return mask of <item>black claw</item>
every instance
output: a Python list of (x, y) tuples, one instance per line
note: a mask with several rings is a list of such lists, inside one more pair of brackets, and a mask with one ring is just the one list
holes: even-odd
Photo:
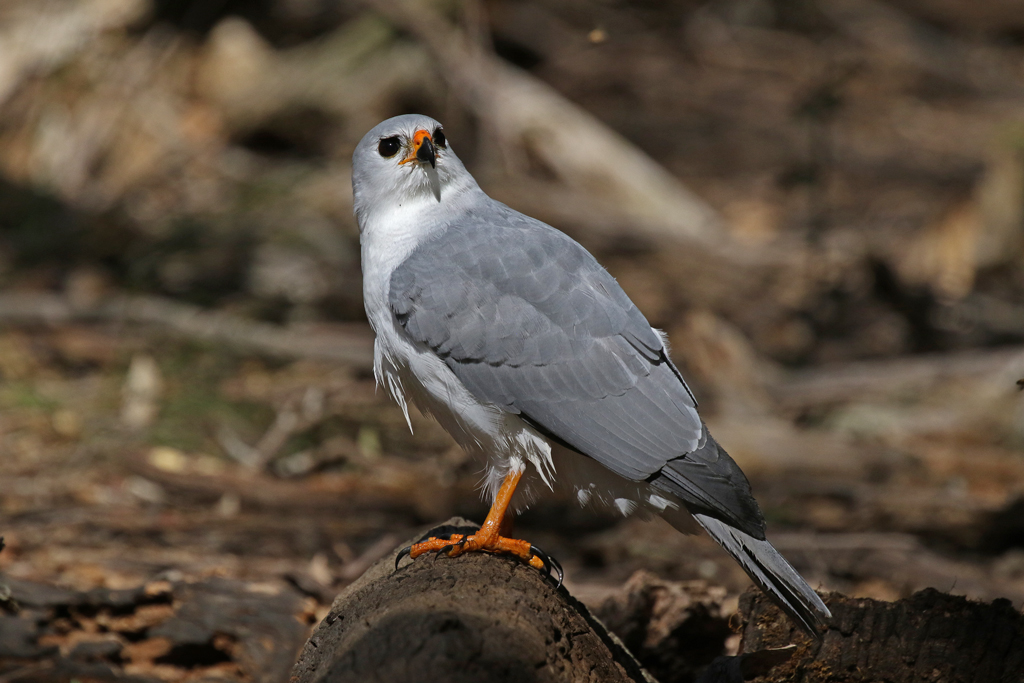
[(531, 545), (531, 552), (535, 555), (540, 558), (549, 575), (553, 572), (557, 577), (556, 590), (562, 586), (564, 574), (562, 567), (558, 561), (550, 556), (546, 553), (535, 546)]
[(560, 588), (563, 584), (564, 572), (562, 567), (560, 563), (554, 558), (550, 558), (552, 564), (557, 574), (556, 590)]
[(433, 560), (435, 561), (442, 553), (446, 553), (451, 550), (455, 546), (451, 545), (447, 545), (434, 552)]
[(395, 571), (398, 571), (400, 561), (405, 557), (411, 555), (411, 546), (407, 546), (399, 551), (395, 561)]

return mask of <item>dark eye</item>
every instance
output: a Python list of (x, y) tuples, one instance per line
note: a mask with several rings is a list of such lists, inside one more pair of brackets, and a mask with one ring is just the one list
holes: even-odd
[(393, 136), (380, 140), (378, 147), (378, 151), (381, 156), (386, 158), (394, 156), (399, 150), (401, 145), (398, 136)]
[(446, 148), (446, 138), (442, 130), (439, 126), (434, 132), (433, 139), (435, 145), (442, 148)]

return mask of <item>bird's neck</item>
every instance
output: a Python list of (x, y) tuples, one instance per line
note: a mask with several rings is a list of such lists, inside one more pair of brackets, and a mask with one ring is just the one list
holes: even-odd
[(395, 199), (394, 195), (387, 201), (380, 201), (368, 206), (357, 206), (356, 212), (364, 258), (368, 256), (367, 251), (404, 252), (399, 264), (417, 244), (448, 228), (453, 221), (457, 221), (471, 207), (489, 199), (470, 176), (468, 182), (446, 183), (439, 200), (431, 194), (423, 193), (406, 194), (400, 199)]
[(430, 196), (416, 195), (401, 202), (378, 203), (370, 210), (358, 213), (364, 286), (364, 297), (386, 297), (386, 284), (395, 268), (408, 258), (420, 244), (446, 231), (451, 224), (458, 221), (465, 213), (468, 206), (488, 199), (474, 183), (472, 188), (466, 188), (462, 193), (444, 193), (440, 202)]

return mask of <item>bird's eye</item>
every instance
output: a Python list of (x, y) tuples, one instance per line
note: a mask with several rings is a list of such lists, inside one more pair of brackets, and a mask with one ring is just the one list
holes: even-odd
[(398, 136), (393, 136), (380, 140), (378, 147), (378, 151), (381, 156), (387, 158), (394, 156), (399, 150), (401, 145)]
[(433, 141), (435, 145), (442, 148), (446, 148), (446, 138), (442, 130), (439, 126), (434, 132), (433, 137)]

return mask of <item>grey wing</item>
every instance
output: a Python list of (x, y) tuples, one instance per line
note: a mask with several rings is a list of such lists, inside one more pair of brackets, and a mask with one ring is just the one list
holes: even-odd
[(667, 355), (661, 339), (615, 281), (585, 249), (564, 234), (495, 202), (486, 215), (468, 216), (436, 238), (421, 245), (392, 275), (389, 299), (392, 310), (410, 337), (435, 351), (475, 396), (517, 413), (550, 438), (592, 458), (626, 479), (647, 480), (683, 499), (688, 506), (729, 522), (763, 539), (763, 520), (741, 471), (723, 450), (708, 447), (708, 435), (697, 413), (694, 398)]

